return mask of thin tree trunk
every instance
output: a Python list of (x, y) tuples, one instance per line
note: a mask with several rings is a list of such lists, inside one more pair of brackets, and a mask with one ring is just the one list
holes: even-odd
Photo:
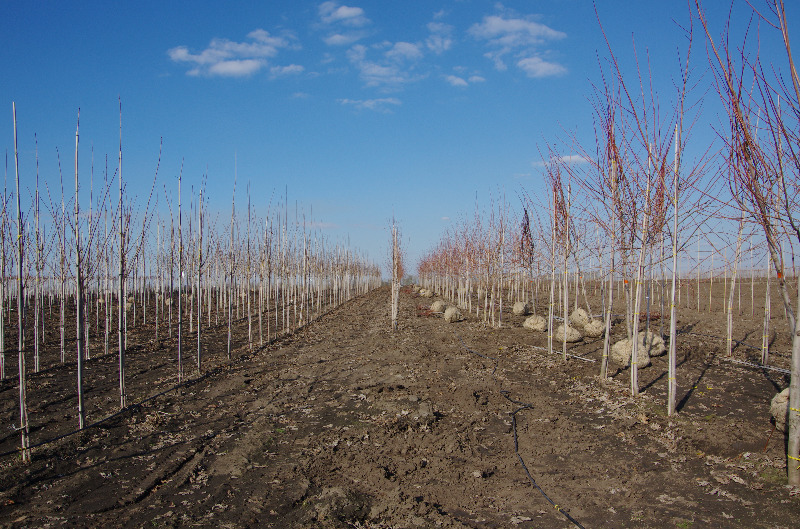
[[(641, 239), (641, 245), (636, 277), (636, 285), (633, 316), (631, 343), (632, 347), (630, 364), (631, 374), (631, 392), (633, 396), (638, 396), (639, 392), (638, 383), (638, 347), (639, 343), (638, 336), (641, 296), (642, 278), (644, 274), (644, 265), (647, 248), (648, 233), (650, 180), (648, 173), (648, 178), (646, 190), (646, 203), (645, 207)], [(651, 342), (648, 338), (644, 341), (646, 346)]]
[(17, 195), (17, 248), (18, 252), (17, 267), (17, 293), (18, 333), (18, 361), (19, 383), (20, 425), (22, 457), (24, 462), (29, 462), (31, 458), (29, 447), (29, 425), (27, 407), (27, 379), (25, 365), (24, 346), (24, 297), (23, 274), (23, 260), (24, 252), (23, 239), (24, 227), (21, 209), (19, 168), (18, 157), (16, 112), (15, 103), (12, 101), (12, 107), (14, 127), (14, 149)]
[(83, 345), (84, 335), (83, 331), (84, 319), (83, 287), (80, 234), (79, 225), (79, 189), (78, 166), (78, 147), (79, 139), (78, 126), (76, 126), (75, 171), (75, 201), (74, 205), (75, 223), (74, 227), (75, 237), (76, 259), (76, 305), (77, 313), (76, 320), (77, 372), (78, 409), (79, 423), (79, 429), (84, 429), (85, 416), (83, 387), (83, 364), (84, 356)]
[(197, 343), (196, 362), (198, 375), (202, 372), (201, 364), (202, 360), (201, 347), (202, 308), (202, 258), (203, 260), (202, 249), (203, 221), (202, 204), (202, 187), (199, 192), (198, 211), (198, 247), (197, 276)]
[[(616, 242), (616, 215), (612, 212), (610, 267), (608, 286), (608, 303), (605, 316), (605, 331), (603, 351), (601, 363), (601, 376), (604, 380), (607, 376), (608, 358), (610, 350), (611, 330), (611, 325), (614, 297), (614, 284), (615, 264)], [(612, 180), (612, 188), (613, 202), (616, 202), (616, 184), (617, 180), (616, 171), (616, 163), (613, 159), (611, 164)]]
[(38, 157), (38, 145), (36, 151), (36, 178), (34, 210), (35, 226), (36, 264), (36, 282), (34, 292), (34, 372), (38, 373), (40, 370), (40, 345), (41, 337), (39, 331), (39, 323), (41, 315), (41, 269), (42, 265), (41, 258), (41, 248), (39, 216), (39, 180)]
[(127, 401), (125, 380), (126, 340), (125, 328), (126, 308), (125, 277), (125, 233), (123, 217), (123, 194), (122, 171), (122, 121), (121, 98), (120, 101), (120, 139), (118, 165), (119, 191), (118, 214), (119, 229), (118, 284), (118, 359), (120, 402), (120, 408), (125, 408)]
[(733, 314), (733, 302), (737, 277), (739, 260), (740, 256), (742, 240), (742, 233), (744, 225), (745, 217), (743, 213), (739, 226), (737, 240), (737, 244), (733, 270), (727, 307), (727, 356), (732, 357), (732, 350)]
[(762, 340), (762, 348), (761, 361), (762, 365), (768, 365), (769, 359), (769, 325), (771, 317), (771, 297), (770, 293), (771, 281), (771, 269), (769, 265), (769, 257), (767, 258), (766, 275), (766, 280), (765, 303)]
[(673, 265), (672, 276), (672, 285), (670, 297), (670, 327), (668, 361), (668, 416), (673, 415), (676, 411), (676, 397), (677, 391), (676, 370), (677, 340), (677, 319), (675, 299), (677, 283), (678, 253), (678, 231), (679, 209), (678, 195), (679, 185), (679, 165), (678, 150), (679, 142), (678, 127), (676, 124), (675, 139), (675, 151), (673, 191), (673, 205), (674, 209), (672, 243), (672, 261)]
[(236, 181), (234, 181), (232, 204), (231, 226), (230, 227), (231, 232), (230, 237), (229, 270), (230, 282), (228, 290), (228, 311), (227, 334), (227, 358), (231, 359), (231, 351), (232, 333), (231, 329), (232, 311), (232, 298), (235, 294), (234, 287), (234, 239), (235, 205), (235, 189)]
[(177, 331), (178, 379), (180, 383), (183, 379), (182, 344), (182, 317), (183, 281), (183, 256), (182, 233), (182, 212), (181, 191), (182, 169), (180, 170), (178, 181), (178, 293), (177, 322)]

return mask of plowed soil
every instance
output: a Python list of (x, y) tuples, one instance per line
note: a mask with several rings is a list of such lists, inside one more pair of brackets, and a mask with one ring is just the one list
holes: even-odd
[[(783, 373), (737, 365), (725, 358), (723, 313), (687, 311), (681, 315), (678, 357), (679, 413), (666, 416), (666, 357), (654, 358), (652, 366), (640, 370), (641, 396), (630, 397), (628, 368), (611, 368), (609, 380), (598, 379), (602, 339), (571, 345), (569, 361), (543, 350), (547, 337), (522, 328), (523, 317), (504, 313), (503, 328), (487, 327), (473, 316), (452, 325), (425, 310), (432, 300), (415, 297), (408, 288), (402, 291), (399, 330), (390, 331), (388, 288), (382, 288), (344, 304), (288, 337), (249, 352), (246, 323), (238, 322), (232, 360), (226, 359), (224, 338), (209, 331), (203, 376), (176, 388), (174, 339), (154, 342), (151, 329), (130, 342), (129, 370), (131, 402), (142, 402), (99, 424), (34, 449), (30, 464), (14, 453), (0, 457), (0, 524), (6, 527), (128, 527), (425, 528), (710, 527), (797, 528), (800, 518), (800, 493), (786, 486), (785, 438), (770, 422), (769, 400), (789, 382)], [(76, 426), (75, 367), (52, 360), (30, 378), (32, 441), (37, 443), (71, 431)], [(87, 361), (87, 422), (109, 416), (118, 406), (115, 355), (109, 353)], [(9, 378), (0, 387), (3, 432), (0, 451), (13, 451), (19, 442), (16, 380)], [(761, 334), (759, 318), (738, 317), (736, 337), (746, 340)], [(773, 344), (775, 365), (787, 365), (788, 339), (779, 334)], [(734, 358), (754, 362), (758, 352), (741, 344)], [(17, 368), (8, 354), (7, 375)], [(773, 328), (782, 331), (785, 325), (777, 318)]]

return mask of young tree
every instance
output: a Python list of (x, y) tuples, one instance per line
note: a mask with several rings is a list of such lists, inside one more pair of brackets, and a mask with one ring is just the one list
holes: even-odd
[(777, 61), (764, 65), (759, 52), (748, 55), (746, 37), (740, 51), (730, 45), (729, 20), (722, 38), (715, 38), (700, 0), (695, 0), (696, 13), (707, 37), (709, 61), (715, 76), (715, 86), (730, 121), (730, 136), (721, 137), (727, 146), (730, 184), (733, 195), (742, 211), (757, 222), (765, 238), (770, 260), (777, 275), (777, 282), (792, 339), (792, 349), (787, 452), (789, 485), (800, 486), (800, 319), (800, 294), (796, 285), (791, 289), (784, 274), (783, 242), (800, 242), (800, 136), (797, 131), (800, 120), (800, 80), (793, 60), (784, 0), (765, 0), (766, 9), (762, 12), (750, 5), (759, 19), (778, 32), (785, 53), (783, 67)]
[(14, 130), (14, 156), (17, 194), (16, 198), (17, 206), (17, 287), (18, 337), (18, 361), (19, 383), (20, 423), (22, 457), (24, 462), (30, 461), (29, 444), (29, 427), (27, 407), (27, 378), (24, 351), (25, 344), (24, 339), (24, 291), (23, 278), (24, 230), (23, 217), (21, 209), (17, 133), (16, 106), (12, 101), (12, 107)]
[(391, 293), (391, 326), (393, 331), (397, 329), (398, 323), (397, 321), (398, 317), (399, 293), (401, 280), (404, 274), (403, 262), (400, 241), (399, 229), (393, 217), (391, 226), (392, 240), (392, 253), (391, 262), (392, 270)]

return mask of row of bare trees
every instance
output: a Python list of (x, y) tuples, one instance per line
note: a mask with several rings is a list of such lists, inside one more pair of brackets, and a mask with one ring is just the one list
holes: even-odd
[[(478, 215), (447, 232), (419, 264), (420, 278), (434, 290), (466, 307), (478, 300), (476, 314), (495, 326), (501, 324), (502, 298), (532, 300), (535, 311), (541, 282), (549, 282), (549, 350), (553, 350), (553, 321), (559, 311), (566, 324), (573, 289), (577, 308), (579, 293), (586, 292), (583, 277), (593, 272), (601, 290), (605, 333), (600, 375), (606, 377), (612, 312), (621, 289), (624, 324), (633, 347), (630, 370), (632, 395), (639, 393), (637, 355), (639, 327), (658, 295), (662, 318), (669, 314), (668, 413), (675, 413), (676, 383), (676, 319), (682, 285), (690, 286), (693, 271), (697, 279), (696, 306), (700, 307), (700, 268), (707, 265), (698, 257), (695, 270), (687, 269), (681, 258), (689, 252), (689, 243), (713, 232), (731, 234), (725, 243), (734, 256), (726, 268), (724, 285), (728, 354), (732, 351), (733, 306), (746, 226), (771, 263), (792, 343), (788, 460), (790, 484), (800, 485), (800, 307), (800, 293), (796, 275), (790, 279), (786, 273), (800, 239), (800, 81), (792, 57), (785, 5), (782, 0), (765, 0), (763, 12), (752, 7), (757, 23), (778, 34), (786, 55), (764, 64), (758, 50), (746, 42), (734, 48), (728, 23), (722, 37), (716, 37), (699, 0), (690, 5), (686, 50), (678, 58), (679, 68), (668, 108), (654, 91), (651, 68), (637, 62), (633, 77), (625, 73), (610, 44), (594, 89), (595, 144), (582, 146), (579, 137), (566, 138), (563, 149), (548, 144), (544, 158), (545, 194), (524, 197), (521, 223), (502, 206), (485, 220)], [(719, 95), (729, 126), (717, 132), (723, 148), (710, 145), (686, 157), (691, 130), (701, 116), (691, 91), (704, 92), (690, 79), (694, 26), (698, 21), (704, 35), (715, 90)], [(766, 269), (765, 336), (770, 322), (769, 269)], [(528, 211), (548, 212), (529, 221)], [(568, 149), (572, 152), (564, 157), (558, 151)], [(765, 343), (762, 363), (768, 360)], [(563, 354), (568, 357), (564, 333)], [(684, 303), (692, 301), (687, 290)], [(709, 280), (709, 296), (714, 278)]]
[[(107, 160), (102, 184), (95, 186), (92, 162), (88, 208), (82, 208), (80, 153), (79, 128), (76, 124), (74, 194), (65, 190), (62, 175), (59, 198), (46, 187), (43, 199), (38, 178), (38, 153), (35, 182), (27, 212), (21, 209), (20, 171), (14, 106), (14, 164), (18, 187), (15, 195), (4, 188), (0, 224), (0, 380), (8, 377), (5, 334), (11, 327), (12, 312), (17, 314), (18, 353), (21, 447), (25, 459), (30, 445), (27, 405), (28, 380), (25, 361), (32, 356), (34, 372), (59, 363), (75, 367), (79, 430), (86, 425), (84, 363), (99, 355), (118, 354), (120, 408), (131, 402), (126, 387), (126, 352), (129, 328), (148, 329), (158, 344), (177, 336), (174, 376), (179, 383), (191, 372), (202, 373), (206, 346), (201, 328), (227, 326), (227, 358), (232, 358), (232, 324), (247, 321), (247, 347), (250, 351), (302, 326), (341, 303), (380, 285), (381, 269), (358, 252), (327, 239), (297, 207), (291, 216), (287, 203), (267, 206), (265, 215), (256, 215), (248, 194), (246, 211), (237, 213), (234, 200), (229, 220), (209, 215), (204, 176), (200, 189), (191, 191), (188, 208), (184, 200), (182, 168), (176, 180), (159, 186), (160, 152), (149, 194), (143, 203), (128, 194), (122, 174), (122, 121), (117, 168), (109, 175)], [(60, 338), (56, 344), (45, 340), (46, 331), (57, 325)], [(17, 205), (16, 220), (8, 206), (12, 196)], [(75, 338), (75, 350), (69, 351), (68, 335)], [(186, 350), (194, 350), (194, 359), (187, 361)], [(56, 309), (57, 318), (45, 317)], [(7, 287), (16, 282), (16, 292)], [(116, 325), (116, 344), (112, 337)]]

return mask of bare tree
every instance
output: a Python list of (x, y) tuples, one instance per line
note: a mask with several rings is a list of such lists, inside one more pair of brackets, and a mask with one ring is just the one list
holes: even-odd
[[(730, 19), (725, 25), (726, 29), (721, 38), (715, 38), (700, 0), (695, 0), (696, 13), (707, 37), (709, 61), (715, 75), (715, 88), (729, 117), (730, 133), (720, 134), (728, 149), (729, 183), (732, 193), (740, 208), (760, 226), (766, 241), (769, 256), (777, 276), (777, 282), (792, 339), (792, 350), (787, 452), (789, 485), (800, 486), (800, 324), (797, 317), (800, 312), (800, 293), (795, 285), (791, 291), (784, 274), (783, 242), (795, 240), (800, 244), (800, 136), (798, 130), (800, 111), (800, 81), (792, 55), (784, 0), (765, 0), (766, 9), (762, 12), (749, 4), (759, 19), (779, 32), (785, 53), (783, 68), (775, 62), (765, 66), (758, 51), (751, 55), (747, 54), (747, 37), (739, 51), (730, 46)], [(788, 81), (779, 72), (788, 69)]]

